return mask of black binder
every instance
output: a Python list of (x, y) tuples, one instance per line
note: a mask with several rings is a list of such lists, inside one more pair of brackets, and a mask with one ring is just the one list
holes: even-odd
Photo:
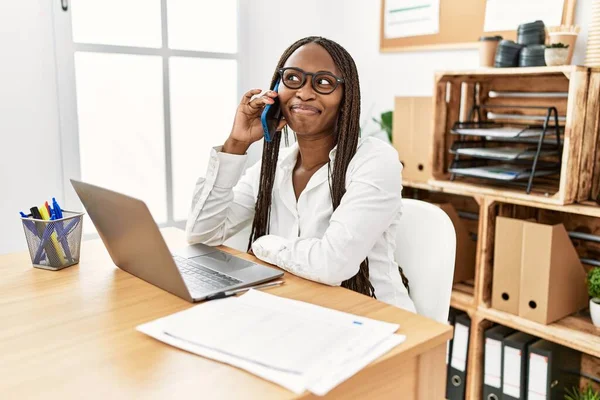
[(527, 398), (534, 400), (540, 399), (559, 400), (564, 399), (565, 390), (579, 385), (579, 376), (581, 360), (581, 353), (572, 349), (544, 340), (539, 340), (528, 347), (528, 389)]
[(451, 400), (461, 400), (465, 398), (466, 377), (470, 330), (471, 322), (469, 316), (465, 313), (455, 316), (455, 328), (449, 367), (449, 371), (447, 385), (447, 398)]
[(484, 372), (483, 391), (483, 398), (486, 400), (499, 400), (502, 396), (502, 367), (503, 363), (502, 358), (502, 343), (504, 338), (514, 333), (513, 329), (501, 325), (498, 325), (488, 328), (485, 332)]
[[(448, 386), (450, 382), (450, 362), (451, 358), (452, 350), (453, 339), (450, 339), (447, 344), (446, 361), (447, 369), (447, 373), (446, 377), (447, 381), (446, 386), (446, 398), (448, 398)], [(456, 316), (463, 312), (454, 308), (450, 307), (449, 312), (448, 319), (448, 323), (453, 326), (454, 326)]]
[(505, 338), (503, 342), (503, 387), (502, 400), (525, 400), (527, 391), (527, 349), (530, 344), (538, 340), (538, 337), (521, 332), (517, 332)]

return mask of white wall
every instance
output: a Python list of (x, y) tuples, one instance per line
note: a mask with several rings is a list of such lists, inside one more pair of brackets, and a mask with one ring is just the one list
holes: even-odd
[[(38, 203), (50, 196), (62, 197), (62, 192), (56, 78), (51, 7), (53, 0), (28, 0), (24, 1), (0, 1), (0, 47), (2, 54), (0, 71), (0, 254), (24, 249), (26, 245), (17, 212)], [(302, 2), (287, 0), (240, 0), (240, 92), (255, 87), (266, 87), (279, 57), (285, 48), (295, 40), (308, 35), (318, 35), (328, 37), (339, 42), (353, 55), (359, 69), (362, 91), (362, 126), (368, 134), (378, 129), (369, 119), (385, 110), (392, 109), (394, 96), (428, 96), (432, 94), (434, 70), (472, 68), (478, 65), (477, 51), (441, 51), (383, 54), (379, 53), (379, 24), (380, 0), (306, 0)], [(573, 63), (582, 63), (589, 19), (591, 0), (578, 0), (576, 20), (582, 27)], [(253, 159), (258, 159), (259, 148), (254, 148)]]
[[(393, 109), (394, 96), (431, 96), (433, 92), (434, 72), (442, 70), (476, 68), (479, 62), (477, 50), (431, 51), (423, 52), (379, 53), (380, 0), (306, 0), (300, 3), (294, 0), (255, 0), (242, 2), (241, 28), (244, 51), (241, 55), (242, 74), (241, 79), (242, 90), (257, 87), (266, 88), (279, 58), (284, 49), (296, 40), (309, 35), (323, 36), (335, 40), (347, 49), (354, 59), (358, 67), (362, 92), (361, 124), (367, 134), (377, 130), (377, 125), (371, 121), (371, 117), (376, 117), (383, 111)], [(577, 44), (573, 62), (583, 64), (590, 12), (591, 0), (577, 0), (576, 23), (584, 25)]]
[(0, 254), (25, 249), (26, 245), (18, 211), (28, 212), (28, 208), (41, 203), (50, 196), (62, 197), (61, 164), (58, 121), (57, 95), (51, 6), (52, 0), (28, 0), (24, 1), (0, 1), (0, 47), (2, 54), (0, 65)]

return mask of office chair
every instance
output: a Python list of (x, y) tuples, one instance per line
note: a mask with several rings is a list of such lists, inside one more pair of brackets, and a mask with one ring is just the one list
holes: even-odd
[(440, 208), (427, 202), (411, 199), (403, 199), (403, 209), (397, 233), (395, 259), (409, 280), (410, 296), (414, 303), (418, 314), (422, 315), (443, 323), (447, 323), (454, 272), (456, 247), (456, 236), (454, 227), (448, 215)]

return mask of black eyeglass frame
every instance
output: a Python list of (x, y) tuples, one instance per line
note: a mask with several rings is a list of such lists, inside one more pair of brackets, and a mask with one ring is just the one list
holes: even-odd
[[(285, 67), (278, 70), (280, 77), (281, 81), (284, 85), (286, 87), (292, 90), (297, 90), (303, 87), (306, 83), (308, 74), (312, 76), (311, 81), (312, 87), (317, 93), (325, 95), (333, 93), (337, 88), (340, 84), (345, 82), (344, 79), (337, 76), (330, 72), (326, 71), (319, 71), (315, 73), (310, 73), (296, 67)], [(318, 89), (315, 81), (318, 76), (322, 76), (325, 75), (334, 78), (335, 85), (333, 86), (332, 90), (328, 92), (324, 92)], [(287, 85), (284, 79), (284, 72), (288, 70), (293, 70), (299, 73), (302, 78), (299, 87), (291, 87)]]

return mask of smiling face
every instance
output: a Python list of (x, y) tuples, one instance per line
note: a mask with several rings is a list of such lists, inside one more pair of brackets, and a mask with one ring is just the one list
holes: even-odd
[[(334, 131), (343, 94), (343, 84), (339, 84), (331, 94), (319, 94), (313, 86), (312, 81), (313, 75), (307, 75), (305, 84), (297, 89), (291, 89), (285, 86), (285, 81), (279, 87), (279, 97), (283, 115), (291, 129), (300, 137), (319, 137), (329, 135)], [(315, 43), (309, 43), (297, 49), (286, 61), (284, 68), (292, 67), (297, 68), (307, 73), (328, 72), (338, 77), (341, 75), (329, 53), (322, 47)], [(291, 87), (295, 85), (301, 77), (301, 71), (291, 70), (283, 75)], [(325, 87), (333, 82), (329, 79), (323, 80), (319, 79), (316, 83), (320, 86), (320, 91), (327, 91)]]

